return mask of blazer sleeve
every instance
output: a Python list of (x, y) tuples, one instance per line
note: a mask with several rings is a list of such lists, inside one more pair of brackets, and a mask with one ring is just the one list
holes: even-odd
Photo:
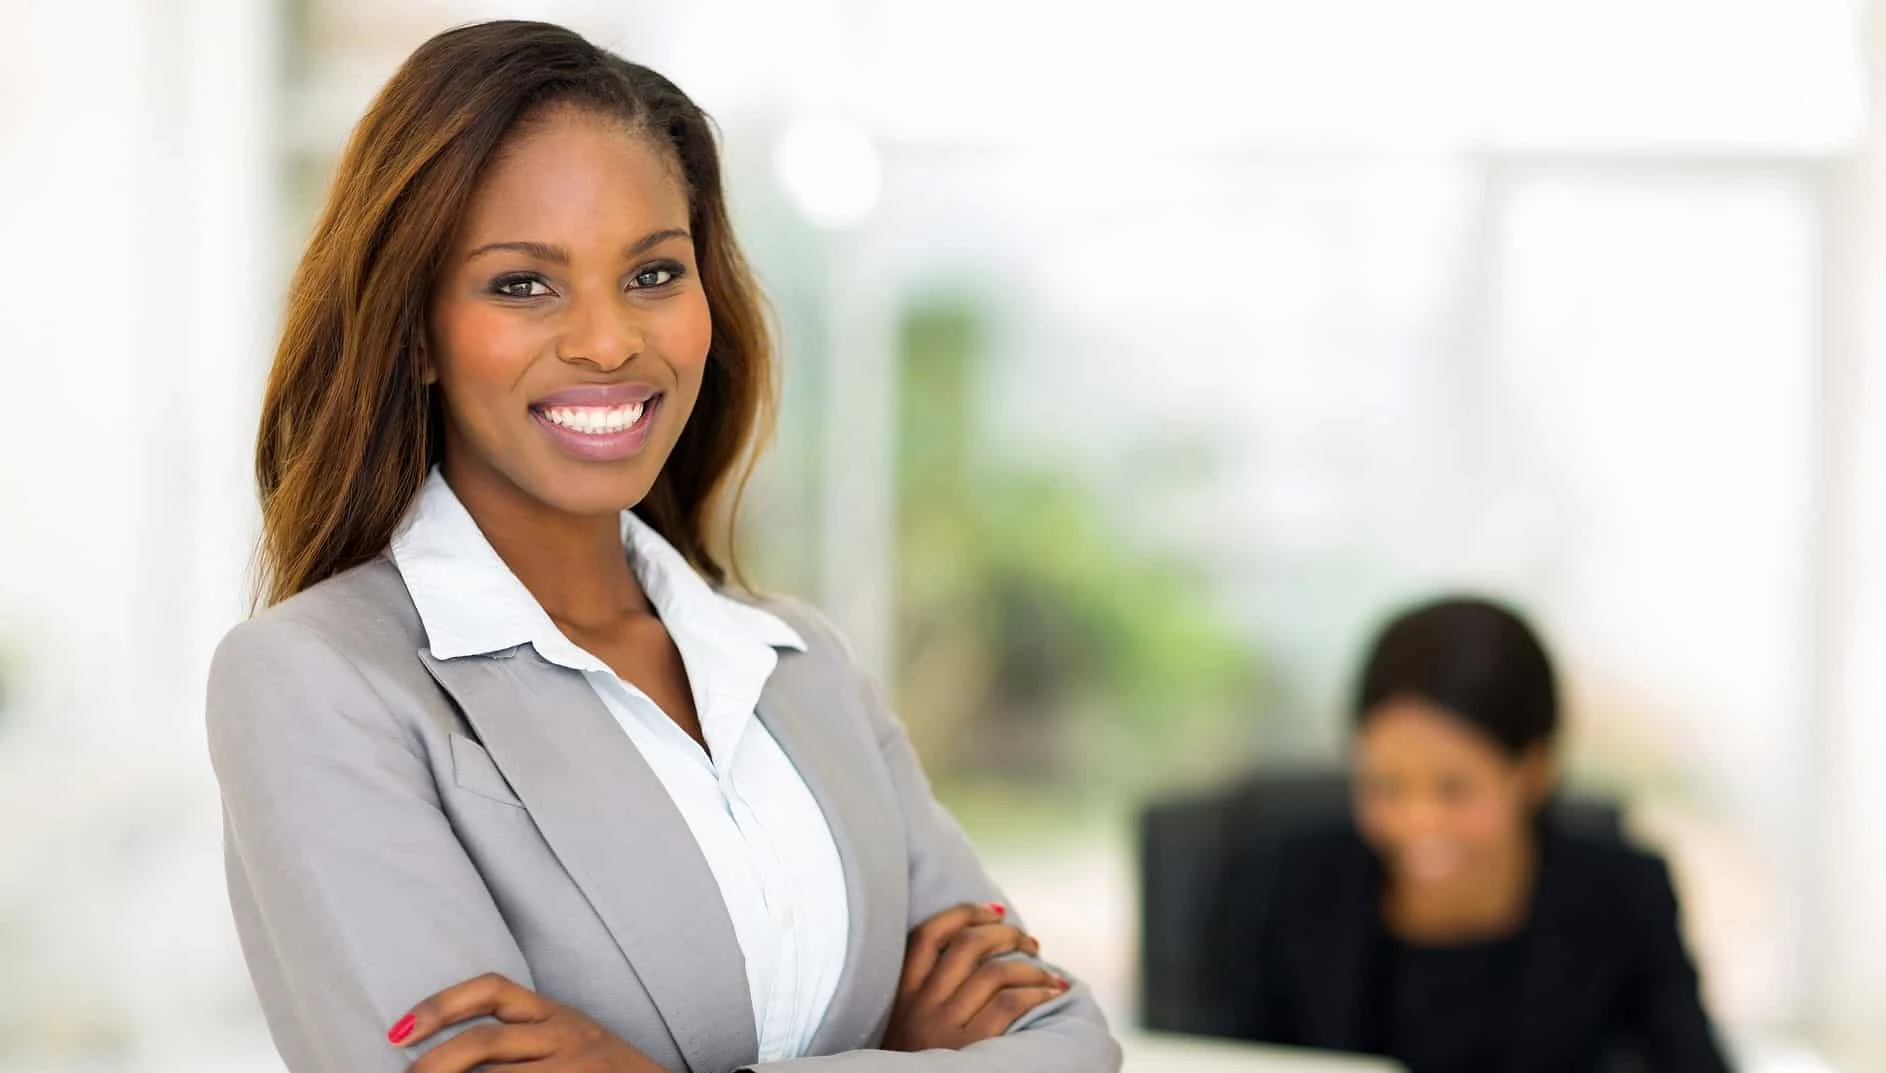
[(1634, 971), (1627, 991), (1627, 1014), (1646, 1068), (1664, 1073), (1728, 1073), (1730, 1066), (1701, 1000), (1699, 977), (1682, 937), (1679, 907), (1667, 867), (1661, 859), (1647, 859), (1636, 883), (1639, 930)]
[(270, 1031), (291, 1073), (402, 1073), (425, 1048), (395, 1048), (385, 1038), (390, 1025), (421, 999), (467, 978), (494, 971), (530, 987), (528, 967), (486, 888), (449, 826), (418, 742), (395, 724), (389, 707), (348, 659), (308, 625), (271, 617), (240, 625), (220, 645), (211, 668), (207, 707), (209, 746), (222, 793), (229, 892), (242, 946)]
[[(912, 1054), (874, 1050), (762, 1064), (751, 1067), (757, 1073), (1111, 1073), (1121, 1068), (1121, 1053), (1090, 990), (1076, 981), (1068, 993), (1033, 1010), (1006, 1034), (956, 1051), (936, 1050)], [(910, 927), (957, 903), (1007, 901), (983, 869), (967, 836), (934, 796), (901, 722), (892, 714), (871, 678), (853, 666), (849, 675), (861, 692), (884, 763), (896, 788), (909, 851)], [(839, 653), (846, 651), (835, 631), (815, 615), (801, 612), (799, 620), (813, 619)]]

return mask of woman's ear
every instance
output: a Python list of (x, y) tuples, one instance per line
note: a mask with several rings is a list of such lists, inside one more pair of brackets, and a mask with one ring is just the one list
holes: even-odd
[(413, 344), (414, 356), (418, 364), (419, 379), (422, 384), (429, 386), (436, 384), (438, 380), (437, 370), (431, 358), (432, 351), (426, 340), (426, 334), (423, 329), (417, 334)]
[(1526, 795), (1535, 807), (1543, 805), (1557, 786), (1559, 772), (1557, 758), (1549, 744), (1541, 743), (1529, 747), (1520, 759), (1520, 774)]

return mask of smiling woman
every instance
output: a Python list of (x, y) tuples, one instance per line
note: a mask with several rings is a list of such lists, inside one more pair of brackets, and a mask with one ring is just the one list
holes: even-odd
[(1117, 1068), (1119, 1054), (1091, 997), (1048, 966), (931, 792), (903, 731), (822, 618), (800, 605), (737, 588), (725, 541), (736, 491), (772, 412), (773, 360), (757, 293), (729, 228), (709, 120), (670, 82), (552, 25), (503, 21), (452, 31), (427, 42), (396, 74), (355, 132), (298, 273), (264, 406), (257, 458), (266, 608), (220, 646), (209, 680), (209, 741), (224, 799), (231, 899), (246, 959), (277, 1045), (293, 1073), (415, 1070), (438, 1073), (517, 1063), (542, 1072), (792, 1068), (959, 1073), (1006, 1069), (1072, 1073)]
[[(420, 49), (388, 85), (354, 133), (299, 269), (264, 404), (256, 468), (265, 516), (262, 584), (270, 604), (380, 554), (448, 440), (472, 430), (502, 436), (506, 426), (472, 385), (429, 360), (430, 351), (487, 331), (499, 336), (470, 349), (469, 371), (490, 368), (477, 354), (541, 357), (549, 339), (564, 349), (547, 356), (592, 359), (584, 375), (608, 379), (627, 355), (570, 351), (625, 345), (610, 332), (650, 331), (658, 364), (675, 377), (692, 366), (686, 406), (673, 406), (660, 447), (635, 473), (646, 483), (626, 500), (713, 582), (727, 580), (732, 512), (720, 501), (771, 424), (772, 358), (759, 294), (727, 221), (716, 145), (707, 117), (662, 75), (621, 60), (547, 55), (568, 31), (524, 23), (494, 23), (445, 34)], [(542, 493), (546, 462), (529, 454), (501, 471), (516, 481), (528, 470)], [(595, 496), (597, 474), (566, 466), (560, 476), (579, 485), (558, 495)], [(547, 374), (516, 368), (518, 390)], [(631, 319), (600, 314), (629, 305), (644, 315)], [(594, 302), (601, 279), (612, 304)], [(446, 403), (475, 402), (463, 414)]]
[[(542, 111), (513, 133), (476, 188), (433, 291), (422, 380), (438, 385), (445, 416), (444, 473), (461, 499), (498, 511), (506, 500), (550, 504), (578, 514), (608, 513), (645, 499), (679, 440), (702, 388), (714, 326), (690, 235), (689, 188), (667, 152), (618, 119), (562, 104)], [(752, 416), (702, 414), (703, 425), (730, 418), (752, 426)], [(749, 370), (767, 355), (751, 351), (737, 358)]]
[(1682, 938), (1677, 900), (1663, 860), (1649, 852), (1562, 826), (1544, 807), (1555, 783), (1559, 690), (1545, 646), (1517, 614), (1484, 598), (1456, 597), (1430, 602), (1394, 617), (1372, 645), (1355, 702), (1353, 823), (1291, 832), (1274, 859), (1240, 846), (1221, 881), (1211, 977), (1242, 1038), (1387, 1055), (1414, 1072), (1470, 1070), (1498, 1073), (1601, 1073), (1621, 1067), (1668, 1073), (1726, 1073), (1728, 1067), (1701, 999), (1698, 975)]

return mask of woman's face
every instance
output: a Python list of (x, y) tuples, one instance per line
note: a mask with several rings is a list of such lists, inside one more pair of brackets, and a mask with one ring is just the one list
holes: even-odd
[(1397, 881), (1420, 887), (1441, 887), (1485, 873), (1483, 869), (1521, 846), (1529, 834), (1531, 818), (1551, 786), (1551, 759), (1543, 746), (1515, 760), (1486, 735), (1441, 707), (1411, 697), (1386, 701), (1367, 714), (1355, 739), (1355, 806), (1359, 828)]
[(462, 496), (470, 488), (512, 490), (565, 513), (610, 515), (643, 499), (678, 440), (699, 393), (713, 328), (689, 232), (689, 197), (672, 154), (613, 120), (566, 105), (525, 125), (496, 157), (481, 181), (440, 270), (430, 306), (425, 367), (442, 395), (446, 418), (444, 467)]

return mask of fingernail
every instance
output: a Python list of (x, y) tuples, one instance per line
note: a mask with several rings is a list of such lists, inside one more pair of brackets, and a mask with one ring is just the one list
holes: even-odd
[(997, 903), (989, 903), (987, 908), (999, 916), (1007, 914), (1007, 908), (1003, 904)]
[(1060, 990), (1066, 992), (1071, 985), (1069, 981), (1065, 978), (1061, 978), (1057, 977), (1057, 983)]
[(412, 1032), (416, 1023), (415, 1015), (408, 1013), (397, 1022), (388, 1032), (388, 1038), (391, 1043), (396, 1044), (402, 1043)]

